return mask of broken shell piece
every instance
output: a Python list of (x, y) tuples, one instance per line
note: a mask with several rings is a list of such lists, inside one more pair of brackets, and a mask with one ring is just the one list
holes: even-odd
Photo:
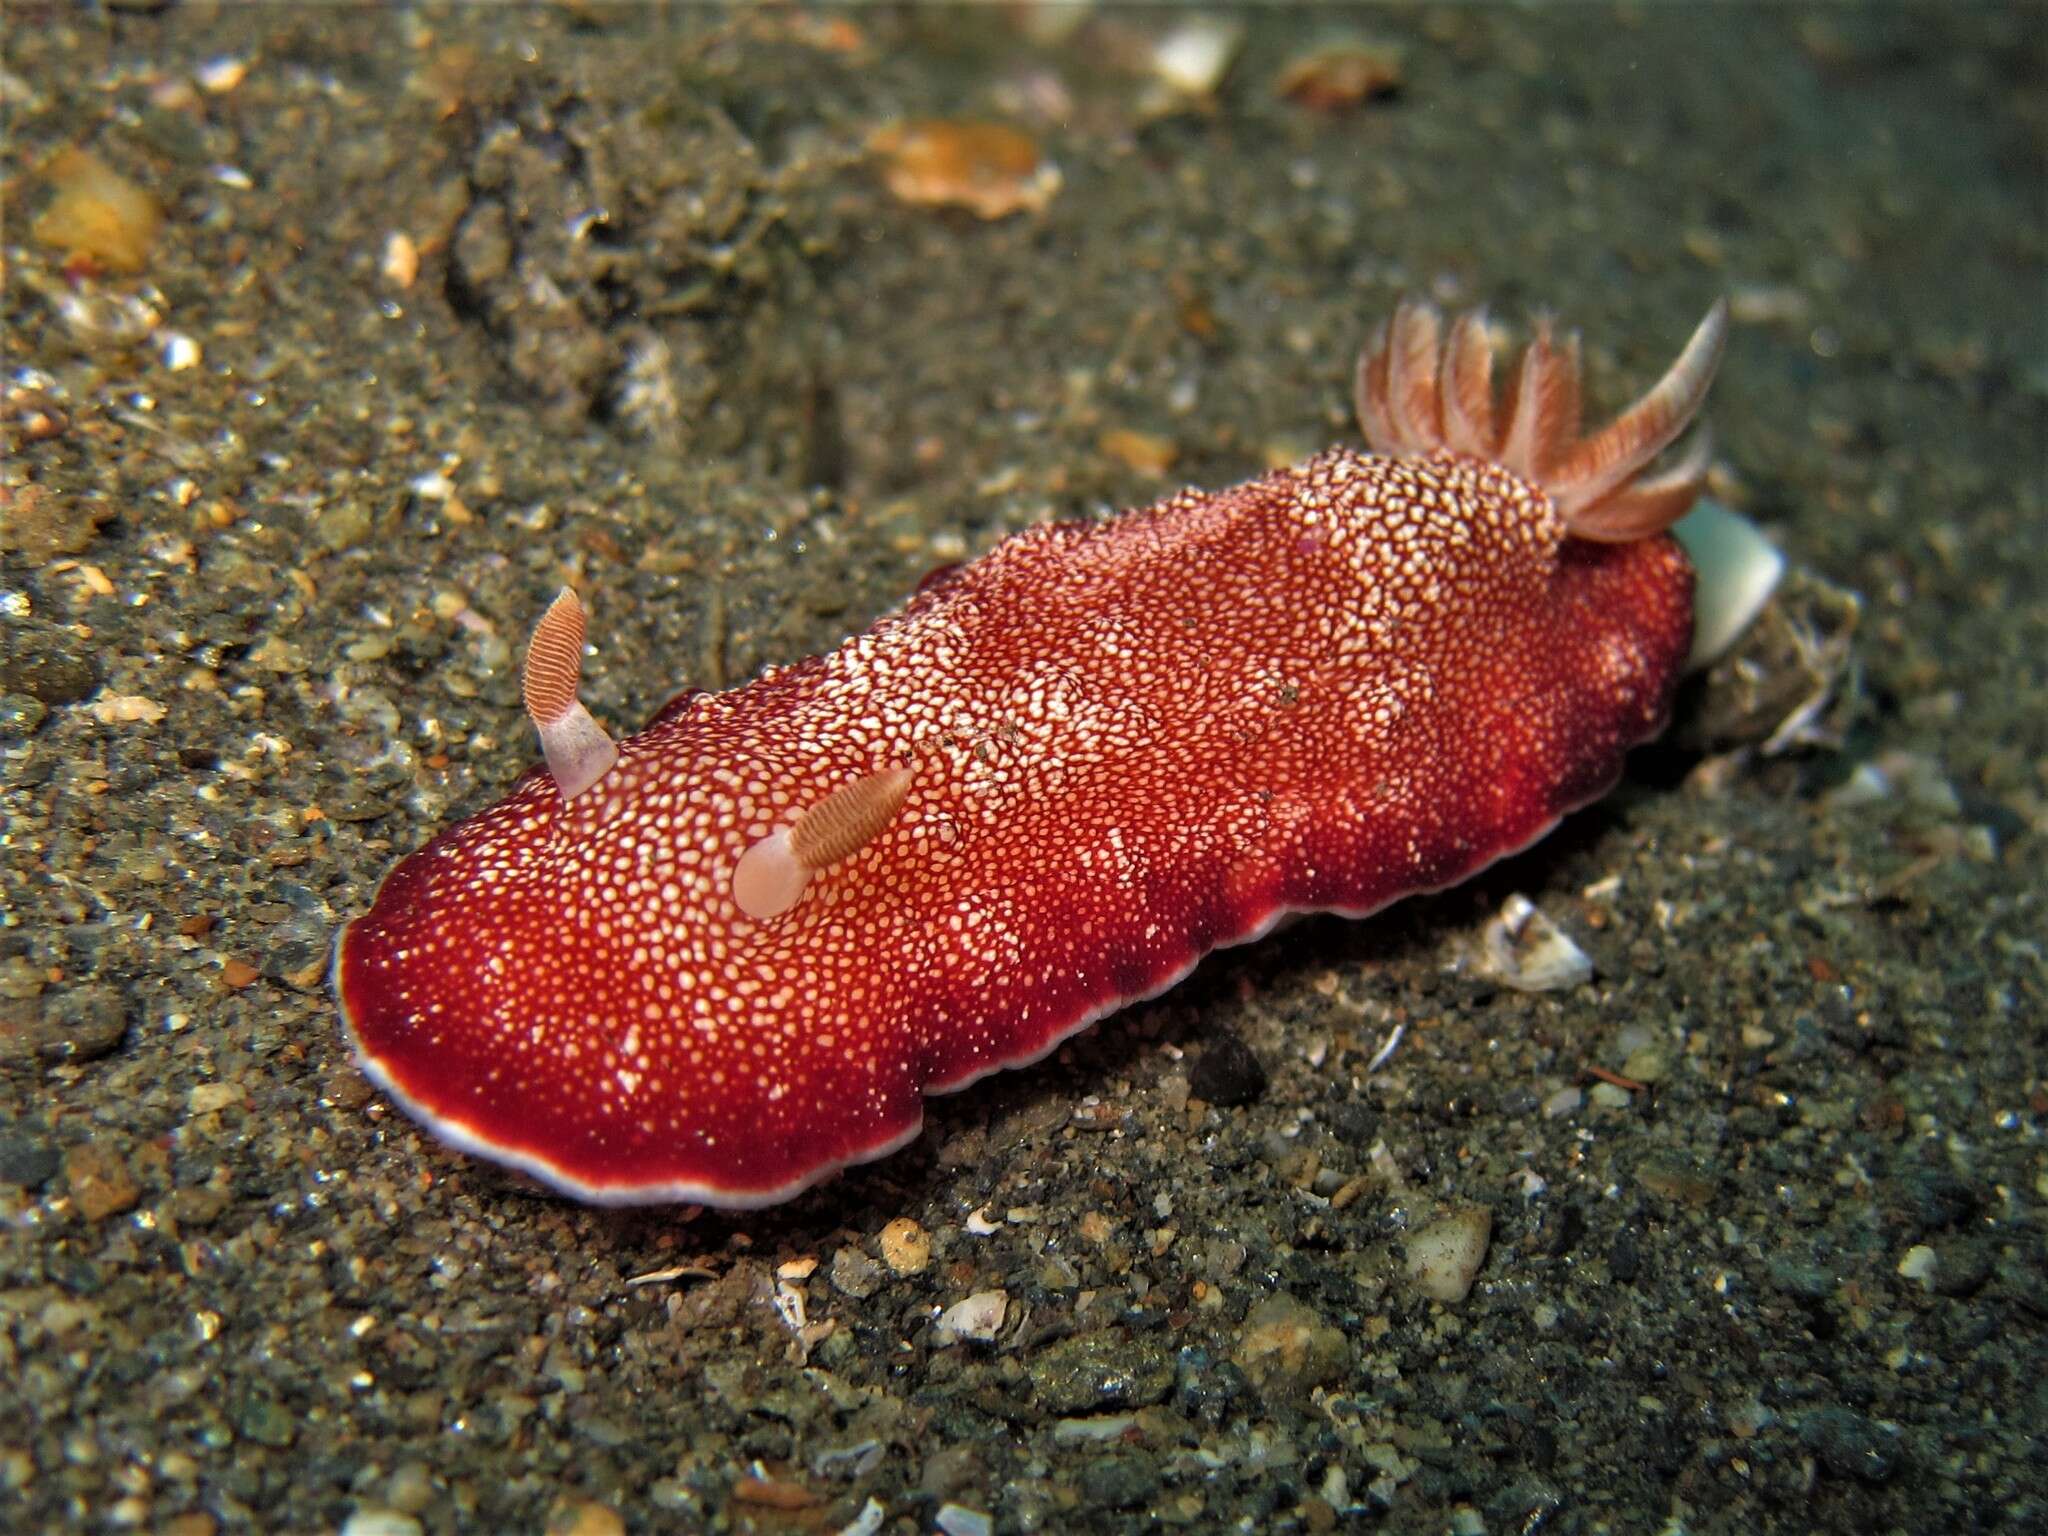
[(1195, 17), (1177, 26), (1154, 43), (1148, 63), (1156, 80), (1172, 94), (1183, 98), (1201, 98), (1210, 95), (1218, 86), (1243, 45), (1245, 29), (1237, 22), (1211, 17)]
[(1407, 1272), (1411, 1282), (1425, 1297), (1448, 1303), (1462, 1302), (1467, 1297), (1488, 1250), (1492, 1214), (1484, 1207), (1468, 1207), (1436, 1220), (1414, 1234), (1407, 1243)]
[(53, 199), (29, 227), (37, 242), (63, 250), (67, 262), (86, 261), (107, 272), (131, 274), (144, 270), (163, 221), (163, 209), (153, 193), (118, 173), (91, 151), (74, 147), (58, 151), (43, 168), (42, 177), (56, 189)]
[(1685, 548), (1695, 570), (1694, 639), (1686, 670), (1701, 671), (1725, 655), (1762, 610), (1784, 575), (1785, 559), (1753, 523), (1712, 500), (1702, 498), (1671, 530)]
[(1004, 1291), (994, 1290), (974, 1294), (946, 1309), (934, 1324), (934, 1343), (943, 1346), (964, 1341), (990, 1343), (1000, 1334), (1007, 1310), (1007, 1297)]
[(1586, 983), (1593, 974), (1592, 960), (1525, 897), (1518, 893), (1510, 896), (1497, 916), (1488, 922), (1481, 937), (1481, 964), (1486, 973), (1515, 990), (1535, 992), (1566, 990)]
[(1403, 51), (1396, 46), (1359, 40), (1333, 42), (1293, 58), (1274, 80), (1276, 94), (1313, 110), (1333, 113), (1397, 91), (1403, 82)]
[(871, 137), (869, 148), (880, 157), (884, 185), (898, 200), (918, 206), (962, 206), (984, 220), (996, 220), (1018, 211), (1042, 211), (1062, 185), (1058, 167), (1041, 158), (1036, 142), (1023, 133), (1003, 125), (984, 122), (939, 120), (886, 126)]

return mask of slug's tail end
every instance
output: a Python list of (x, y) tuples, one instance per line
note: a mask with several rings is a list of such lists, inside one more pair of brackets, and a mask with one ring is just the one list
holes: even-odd
[(1704, 428), (1665, 470), (1643, 473), (1693, 421), (1706, 397), (1726, 341), (1729, 317), (1725, 301), (1716, 300), (1662, 380), (1597, 433), (1581, 434), (1580, 346), (1576, 334), (1555, 335), (1550, 320), (1540, 320), (1522, 356), (1510, 394), (1497, 401), (1492, 379), (1495, 347), (1482, 311), (1468, 312), (1446, 329), (1441, 314), (1430, 304), (1403, 301), (1359, 359), (1355, 395), (1359, 423), (1371, 447), (1385, 453), (1414, 457), (1447, 451), (1494, 461), (1547, 492), (1573, 535), (1598, 542), (1627, 542), (1665, 530), (1683, 516), (1704, 488), (1712, 448)]

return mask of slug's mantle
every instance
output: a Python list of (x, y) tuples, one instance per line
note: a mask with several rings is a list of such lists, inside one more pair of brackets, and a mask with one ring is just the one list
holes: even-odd
[(766, 1205), (910, 1140), (922, 1124), (921, 1098), (1037, 1058), (1102, 1014), (1171, 986), (1211, 949), (1252, 939), (1294, 911), (1363, 912), (1456, 881), (1532, 841), (1616, 780), (1625, 750), (1660, 729), (1691, 640), (1692, 569), (1665, 529), (1701, 490), (1705, 444), (1647, 473), (1702, 403), (1727, 329), (1717, 303), (1663, 381), (1605, 430), (1581, 437), (1577, 343), (1540, 328), (1498, 403), (1485, 322), (1403, 305), (1360, 361), (1357, 409), (1374, 454), (1340, 448), (1218, 493), (1191, 490), (1109, 521), (1035, 526), (927, 582), (902, 608), (825, 656), (770, 670), (737, 691), (679, 697), (639, 733), (614, 743), (575, 700), (584, 615), (566, 593), (536, 631), (526, 691), (548, 757), (494, 807), (450, 829), (398, 865), (336, 947), (336, 992), (364, 1071), (437, 1135), (588, 1201)]

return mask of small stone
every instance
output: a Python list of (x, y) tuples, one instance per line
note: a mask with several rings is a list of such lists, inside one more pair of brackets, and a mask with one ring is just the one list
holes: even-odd
[(0, 739), (25, 740), (41, 727), (49, 712), (42, 702), (25, 693), (8, 692), (0, 695)]
[(1664, 1199), (1697, 1207), (1704, 1207), (1716, 1201), (1719, 1191), (1716, 1180), (1695, 1170), (1673, 1163), (1654, 1162), (1646, 1164), (1638, 1171), (1637, 1178), (1644, 1188)]
[(423, 1528), (420, 1522), (406, 1512), (375, 1506), (364, 1506), (353, 1512), (340, 1526), (340, 1536), (421, 1536)]
[(57, 492), (32, 483), (15, 491), (0, 521), (0, 548), (17, 552), (32, 564), (41, 565), (62, 557), (82, 554), (92, 545), (101, 526), (113, 517), (113, 508), (98, 498)]
[(426, 1462), (401, 1462), (385, 1482), (385, 1497), (393, 1507), (414, 1516), (434, 1500), (434, 1474)]
[(1290, 1401), (1303, 1399), (1316, 1388), (1335, 1380), (1349, 1364), (1350, 1352), (1346, 1336), (1311, 1308), (1283, 1291), (1266, 1296), (1250, 1309), (1240, 1333), (1234, 1358), (1252, 1385), (1269, 1400)]
[(273, 1449), (282, 1449), (290, 1446), (295, 1439), (297, 1427), (292, 1414), (268, 1394), (259, 1390), (249, 1390), (238, 1401), (232, 1414), (236, 1432), (246, 1439)]
[(1972, 1296), (1989, 1281), (1994, 1265), (1992, 1250), (1984, 1243), (1948, 1239), (1938, 1248), (1931, 1289), (1938, 1295), (1955, 1298)]
[(624, 1536), (626, 1527), (622, 1517), (607, 1505), (591, 1500), (579, 1500), (557, 1507), (550, 1515), (545, 1526), (546, 1536)]
[(944, 1501), (986, 1485), (987, 1475), (978, 1447), (970, 1442), (939, 1447), (925, 1458), (919, 1474), (918, 1492), (927, 1498)]
[(1211, 1039), (1189, 1072), (1189, 1090), (1192, 1095), (1219, 1107), (1235, 1107), (1256, 1102), (1268, 1085), (1268, 1074), (1252, 1050), (1235, 1034), (1223, 1031)]
[(128, 1021), (120, 993), (107, 985), (87, 984), (29, 998), (16, 999), (0, 1004), (0, 1065), (94, 1061), (111, 1053), (125, 1037)]
[(0, 692), (24, 694), (46, 706), (58, 707), (82, 701), (98, 689), (102, 675), (96, 659), (76, 633), (65, 627), (32, 618), (0, 624)]
[(1086, 1505), (1092, 1508), (1130, 1509), (1148, 1503), (1160, 1487), (1160, 1475), (1152, 1461), (1133, 1455), (1107, 1455), (1093, 1459), (1082, 1468), (1078, 1481), (1079, 1490)]
[(1650, 1045), (1634, 1051), (1627, 1057), (1620, 1074), (1634, 1081), (1646, 1084), (1655, 1084), (1668, 1076), (1671, 1064), (1667, 1051), (1660, 1045)]
[(38, 1190), (57, 1173), (63, 1161), (55, 1146), (13, 1128), (0, 1132), (0, 1183), (13, 1184), (32, 1191)]
[(111, 1149), (99, 1142), (87, 1142), (74, 1147), (64, 1156), (63, 1165), (72, 1200), (87, 1219), (97, 1221), (130, 1209), (137, 1203), (140, 1193), (139, 1185), (121, 1157)]
[(235, 1084), (214, 1082), (195, 1085), (188, 1094), (188, 1108), (194, 1116), (213, 1113), (242, 1101), (245, 1096), (243, 1090)]
[(831, 1262), (830, 1277), (833, 1288), (854, 1299), (866, 1299), (874, 1294), (884, 1281), (882, 1265), (858, 1248), (848, 1245), (836, 1251)]
[(900, 1216), (888, 1223), (878, 1235), (882, 1258), (892, 1272), (900, 1277), (922, 1273), (928, 1266), (931, 1258), (931, 1237), (915, 1220)]
[(1628, 1091), (1614, 1084), (1603, 1081), (1594, 1084), (1588, 1092), (1588, 1101), (1597, 1108), (1612, 1110), (1625, 1110), (1632, 1106), (1632, 1098)]
[(1937, 1257), (1933, 1248), (1923, 1244), (1909, 1248), (1898, 1263), (1897, 1272), (1901, 1277), (1917, 1283), (1924, 1289), (1932, 1290), (1937, 1263)]
[(1834, 1405), (1809, 1415), (1800, 1427), (1800, 1439), (1831, 1473), (1872, 1483), (1887, 1482), (1897, 1469), (1898, 1434), (1848, 1409)]
[(374, 521), (371, 509), (360, 500), (348, 499), (331, 505), (316, 517), (313, 524), (310, 541), (313, 548), (320, 553), (344, 553), (367, 542), (374, 532)]
[(1105, 455), (1118, 461), (1134, 472), (1154, 478), (1161, 478), (1168, 474), (1177, 456), (1177, 445), (1169, 438), (1120, 427), (1103, 433), (1097, 445)]
[(184, 1228), (202, 1228), (212, 1225), (226, 1210), (229, 1200), (228, 1193), (210, 1185), (194, 1185), (175, 1190), (166, 1202), (166, 1208), (172, 1219)]
[(935, 1323), (933, 1343), (941, 1347), (964, 1341), (985, 1343), (993, 1341), (1000, 1333), (1007, 1312), (1007, 1297), (1005, 1291), (993, 1290), (973, 1294), (945, 1310)]
[(1483, 1207), (1467, 1207), (1432, 1223), (1415, 1233), (1407, 1243), (1407, 1274), (1418, 1290), (1435, 1300), (1453, 1304), (1464, 1301), (1484, 1260), (1490, 1239), (1491, 1212)]
[(1106, 1331), (1065, 1339), (1037, 1353), (1026, 1366), (1036, 1404), (1053, 1414), (1091, 1413), (1150, 1406), (1163, 1400), (1174, 1384), (1174, 1365), (1161, 1344), (1147, 1334), (1129, 1338), (1116, 1331)]
[(69, 262), (86, 261), (106, 271), (132, 274), (143, 270), (163, 221), (163, 211), (153, 193), (118, 173), (89, 150), (69, 146), (51, 157), (41, 173), (56, 194), (29, 228), (36, 241), (62, 251)]

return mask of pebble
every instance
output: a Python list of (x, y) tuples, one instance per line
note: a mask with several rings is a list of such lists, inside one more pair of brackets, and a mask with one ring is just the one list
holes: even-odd
[(1133, 1508), (1150, 1502), (1161, 1484), (1157, 1466), (1149, 1460), (1133, 1455), (1105, 1455), (1094, 1458), (1082, 1467), (1078, 1480), (1079, 1490), (1087, 1506), (1121, 1509)]
[(948, 1501), (961, 1494), (971, 1492), (986, 1483), (987, 1472), (978, 1446), (971, 1442), (938, 1447), (926, 1456), (919, 1471), (917, 1490), (923, 1497), (940, 1502)]
[(1491, 1212), (1483, 1207), (1467, 1207), (1435, 1221), (1415, 1233), (1407, 1243), (1407, 1274), (1416, 1288), (1431, 1299), (1453, 1304), (1464, 1301), (1484, 1260), (1490, 1239)]
[(1901, 1258), (1896, 1268), (1898, 1274), (1904, 1278), (1917, 1283), (1925, 1289), (1932, 1290), (1937, 1266), (1936, 1252), (1932, 1247), (1922, 1244), (1909, 1248)]
[(16, 551), (31, 563), (40, 566), (60, 557), (83, 554), (94, 541), (101, 526), (112, 518), (113, 508), (104, 501), (55, 491), (32, 483), (16, 491), (4, 526), (0, 526), (0, 547)]
[(386, 1483), (385, 1496), (392, 1508), (409, 1514), (417, 1514), (431, 1503), (435, 1493), (433, 1476), (430, 1468), (422, 1462), (410, 1461), (401, 1464), (393, 1471)]
[(1252, 1386), (1269, 1399), (1287, 1401), (1303, 1399), (1317, 1387), (1338, 1379), (1350, 1361), (1350, 1347), (1345, 1335), (1314, 1310), (1288, 1293), (1275, 1291), (1251, 1307), (1242, 1326), (1233, 1356)]
[(882, 1258), (892, 1272), (900, 1277), (922, 1273), (929, 1265), (931, 1258), (931, 1237), (915, 1220), (900, 1216), (885, 1225), (878, 1237)]
[(1898, 1434), (1849, 1409), (1834, 1405), (1809, 1415), (1800, 1426), (1800, 1439), (1831, 1473), (1871, 1483), (1887, 1482), (1898, 1468)]
[(90, 151), (74, 147), (58, 151), (43, 169), (43, 178), (56, 189), (52, 200), (30, 227), (36, 241), (63, 251), (67, 261), (85, 259), (110, 272), (135, 273), (143, 270), (163, 221), (163, 210), (153, 194), (117, 172)]
[(936, 1321), (933, 1340), (935, 1346), (942, 1347), (963, 1341), (987, 1343), (993, 1341), (1000, 1333), (1007, 1311), (1007, 1295), (1000, 1289), (973, 1294), (947, 1308)]
[(373, 1506), (366, 1506), (355, 1511), (340, 1526), (340, 1536), (422, 1536), (423, 1528), (420, 1522), (409, 1514), (397, 1510)]
[(1054, 1415), (1075, 1415), (1151, 1406), (1162, 1401), (1174, 1385), (1174, 1363), (1160, 1342), (1148, 1335), (1129, 1337), (1114, 1329), (1065, 1339), (1039, 1352), (1026, 1365), (1035, 1404)]
[(1546, 1119), (1562, 1118), (1576, 1113), (1584, 1104), (1584, 1093), (1575, 1086), (1568, 1086), (1549, 1095), (1542, 1103), (1542, 1113)]
[(11, 1127), (0, 1132), (0, 1183), (17, 1185), (29, 1190), (38, 1190), (58, 1173), (62, 1160), (56, 1148), (47, 1142), (29, 1135), (19, 1128)]
[(836, 1251), (831, 1262), (830, 1279), (834, 1289), (854, 1299), (863, 1300), (873, 1295), (884, 1281), (883, 1266), (858, 1248), (848, 1245)]
[(1655, 1084), (1668, 1076), (1671, 1064), (1668, 1052), (1661, 1045), (1647, 1046), (1630, 1053), (1621, 1069), (1621, 1075), (1645, 1084)]
[(261, 1391), (248, 1391), (235, 1405), (232, 1418), (236, 1432), (246, 1439), (273, 1449), (283, 1449), (290, 1446), (296, 1438), (297, 1425), (294, 1416), (273, 1398)]
[(1654, 1162), (1643, 1165), (1637, 1172), (1638, 1182), (1646, 1189), (1662, 1198), (1697, 1207), (1704, 1207), (1715, 1202), (1720, 1188), (1715, 1180), (1692, 1169), (1666, 1162)]
[(0, 694), (0, 738), (11, 740), (24, 740), (35, 733), (47, 717), (48, 711), (42, 702), (27, 694), (9, 692)]
[(26, 617), (0, 626), (0, 691), (29, 696), (45, 706), (56, 707), (76, 703), (90, 696), (100, 685), (101, 671), (96, 657), (70, 628)]
[(1588, 1092), (1587, 1097), (1590, 1103), (1597, 1108), (1625, 1110), (1632, 1105), (1630, 1092), (1614, 1084), (1602, 1081), (1594, 1084)]
[(1268, 1074), (1252, 1050), (1235, 1033), (1223, 1032), (1213, 1037), (1190, 1069), (1188, 1087), (1193, 1096), (1220, 1107), (1237, 1107), (1255, 1102), (1264, 1092), (1268, 1084)]
[(579, 1500), (558, 1508), (550, 1517), (545, 1528), (547, 1536), (625, 1536), (625, 1522), (618, 1512), (597, 1501)]
[(63, 1166), (71, 1197), (78, 1209), (88, 1220), (97, 1221), (128, 1210), (137, 1203), (140, 1193), (139, 1186), (120, 1155), (100, 1142), (86, 1142), (72, 1148), (64, 1155)]
[(126, 1037), (128, 1021), (121, 995), (108, 985), (86, 984), (50, 993), (38, 998), (16, 998), (0, 1009), (0, 1065), (91, 1061), (110, 1055)]

